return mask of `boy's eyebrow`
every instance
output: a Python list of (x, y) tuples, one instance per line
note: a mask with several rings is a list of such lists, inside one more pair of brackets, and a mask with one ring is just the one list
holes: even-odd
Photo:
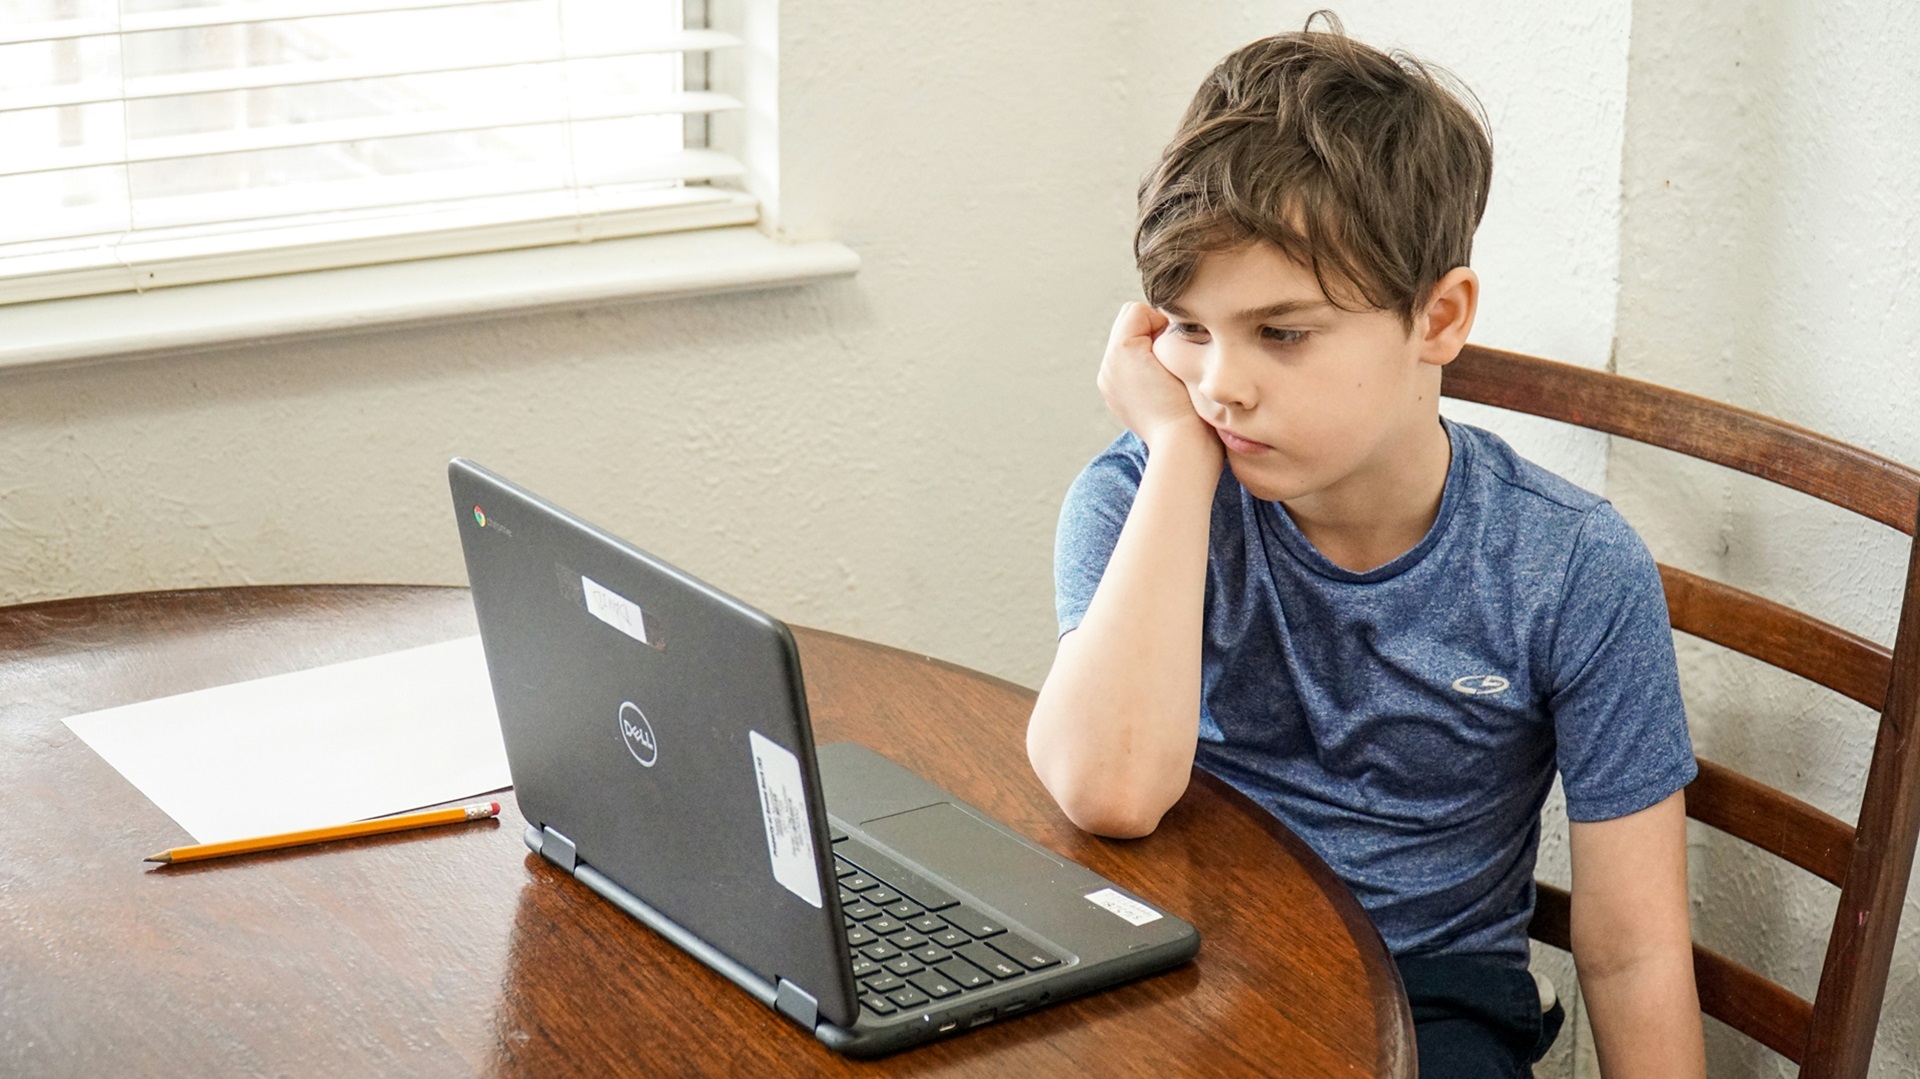
[[(1309, 300), (1288, 300), (1260, 307), (1243, 310), (1234, 316), (1234, 321), (1252, 322), (1332, 308), (1332, 304), (1324, 298)], [(1163, 312), (1182, 320), (1192, 320), (1191, 314), (1175, 303), (1169, 302), (1159, 306)]]

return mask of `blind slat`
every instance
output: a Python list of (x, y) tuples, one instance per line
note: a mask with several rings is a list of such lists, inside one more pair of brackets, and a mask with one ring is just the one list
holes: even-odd
[(76, 18), (0, 26), (0, 45), (26, 44), (133, 33), (214, 27), (305, 18), (358, 15), (506, 3), (525, 3), (529, 0), (349, 0), (282, 0), (278, 2), (191, 7), (160, 11), (127, 13), (118, 18)]
[(751, 223), (759, 218), (754, 200), (738, 193), (708, 189), (673, 190), (589, 197), (585, 217), (575, 196), (559, 193), (462, 205), (413, 207), (402, 218), (389, 215), (354, 222), (257, 230), (251, 233), (149, 238), (115, 244), (115, 237), (102, 237), (95, 247), (0, 264), (0, 304), (133, 290), (136, 274), (145, 289), (261, 275), (599, 239), (674, 229)]
[(438, 110), (336, 121), (286, 125), (163, 138), (129, 140), (123, 145), (82, 146), (0, 164), (0, 176), (18, 176), (124, 164), (133, 164), (371, 140), (423, 136), (557, 123), (661, 115), (708, 114), (742, 108), (742, 102), (723, 93), (691, 91), (659, 97), (602, 97), (569, 110), (563, 104), (539, 104), (508, 110)]
[(573, 53), (559, 57), (542, 52), (474, 60), (395, 63), (348, 59), (281, 65), (267, 65), (127, 79), (125, 83), (103, 82), (37, 87), (0, 93), (0, 113), (35, 109), (111, 103), (126, 100), (149, 100), (187, 95), (419, 75), (561, 65), (576, 62), (692, 51), (709, 51), (740, 46), (739, 38), (718, 31), (685, 31), (678, 34), (620, 47)]

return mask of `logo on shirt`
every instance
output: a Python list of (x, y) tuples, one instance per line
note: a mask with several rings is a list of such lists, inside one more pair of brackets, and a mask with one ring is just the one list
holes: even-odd
[(1497, 675), (1487, 674), (1460, 677), (1452, 682), (1452, 688), (1458, 692), (1469, 695), (1487, 695), (1499, 693), (1509, 688), (1511, 684), (1508, 679)]

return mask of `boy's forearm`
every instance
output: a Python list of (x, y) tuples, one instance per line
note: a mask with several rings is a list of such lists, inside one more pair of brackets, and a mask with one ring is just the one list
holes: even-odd
[(1146, 835), (1186, 789), (1197, 740), (1203, 607), (1211, 503), (1222, 461), (1218, 440), (1198, 424), (1191, 436), (1166, 438), (1151, 450), (1139, 490), (1096, 593), (1079, 627), (1064, 637), (1027, 729), (1029, 757), (1039, 777), (1072, 821), (1088, 831), (1111, 836)]
[(1570, 926), (1571, 942), (1604, 1079), (1636, 1079), (1640, 1077), (1703, 1077), (1705, 1072), (1702, 1025), (1693, 968), (1688, 908), (1685, 793), (1677, 792), (1656, 804), (1618, 819), (1571, 824), (1570, 841), (1573, 881)]
[(1644, 1077), (1687, 1079), (1705, 1076), (1702, 1023), (1690, 954), (1657, 957), (1622, 969), (1594, 975), (1580, 975), (1603, 1079), (1638, 1079)]

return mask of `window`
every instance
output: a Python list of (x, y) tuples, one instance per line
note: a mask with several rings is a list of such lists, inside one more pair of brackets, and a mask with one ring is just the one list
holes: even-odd
[(707, 116), (740, 103), (707, 87), (708, 56), (739, 41), (705, 26), (704, 2), (671, 0), (0, 0), (0, 301), (10, 303), (755, 221), (755, 201), (724, 185), (742, 173), (738, 161), (707, 147)]

